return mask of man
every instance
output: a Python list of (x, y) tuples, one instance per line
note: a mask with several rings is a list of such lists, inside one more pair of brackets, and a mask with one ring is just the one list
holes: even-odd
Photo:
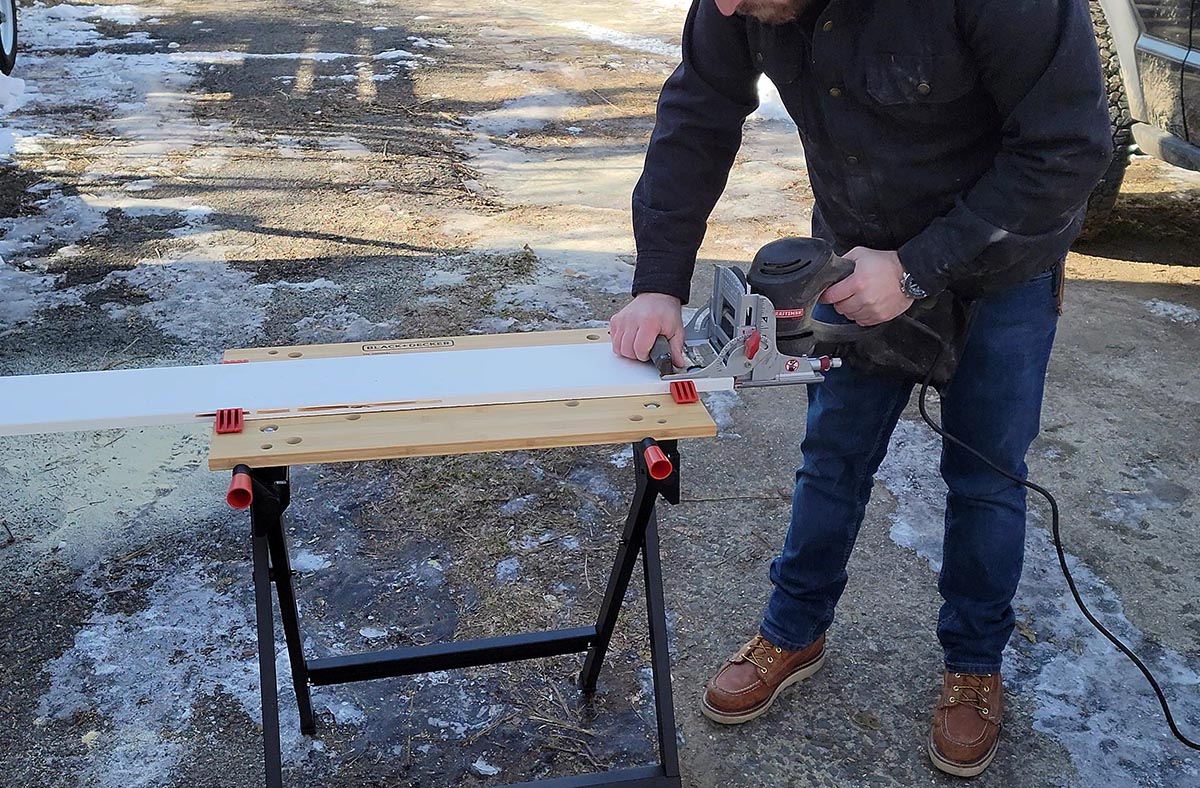
[[(810, 390), (807, 423), (788, 536), (769, 574), (774, 587), (756, 635), (719, 669), (706, 688), (702, 711), (716, 723), (743, 723), (764, 714), (782, 690), (814, 674), (825, 661), (825, 634), (847, 580), (846, 567), (878, 467), (901, 413), (930, 358), (929, 340), (894, 319), (933, 296), (970, 317), (958, 332), (940, 328), (959, 365), (940, 385), (944, 428), (1022, 479), (1025, 453), (1038, 432), (1045, 374), (1055, 330), (1063, 259), (1078, 230), (1085, 201), (1112, 155), (1109, 119), (1088, 5), (1077, 0), (694, 0), (684, 29), (682, 63), (663, 87), (644, 171), (632, 201), (638, 255), (632, 302), (611, 319), (614, 352), (645, 360), (657, 335), (669, 337), (677, 365), (683, 366), (681, 314), (708, 216), (723, 190), (738, 147), (743, 120), (757, 105), (755, 81), (765, 71), (801, 131), (815, 199), (813, 231), (857, 264), (854, 275), (827, 290), (821, 301), (863, 326), (883, 324), (876, 340)], [(1015, 625), (1011, 602), (1021, 572), (1025, 523), (1025, 490), (954, 445), (944, 445), (940, 470), (948, 486), (938, 635), (944, 651), (943, 685), (926, 748), (937, 769), (965, 777), (980, 774), (996, 754), (1003, 709), (1000, 655)]]

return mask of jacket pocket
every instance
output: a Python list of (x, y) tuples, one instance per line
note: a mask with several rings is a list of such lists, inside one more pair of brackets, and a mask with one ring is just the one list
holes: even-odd
[(865, 67), (867, 93), (880, 105), (926, 104), (944, 104), (963, 97), (972, 91), (978, 82), (978, 73), (973, 63), (963, 53), (935, 54), (907, 54), (877, 53), (868, 57)]

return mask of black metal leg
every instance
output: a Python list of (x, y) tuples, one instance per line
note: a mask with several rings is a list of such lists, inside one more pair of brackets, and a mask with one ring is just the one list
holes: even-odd
[(285, 634), (293, 685), (298, 705), (301, 732), (307, 735), (315, 734), (315, 721), (311, 703), (306, 661), (303, 652), (297, 607), (287, 542), (282, 523), (282, 514), (290, 499), (288, 468), (268, 468), (251, 471), (255, 482), (255, 498), (252, 508), (252, 517), (257, 526), (261, 526), (267, 538), (271, 569), (271, 579), (274, 583), (278, 599), (281, 623)]
[(635, 444), (636, 487), (623, 534), (598, 617), (596, 639), (588, 652), (581, 675), (580, 686), (587, 695), (595, 692), (601, 668), (615, 628), (620, 609), (630, 581), (638, 554), (643, 543), (646, 528), (652, 517), (658, 493), (655, 485), (649, 475), (639, 447)]
[(306, 661), (304, 656), (294, 588), (286, 537), (279, 526), (268, 531), (268, 542), (270, 549), (273, 577), (279, 602), (280, 615), (288, 651), (293, 683), (299, 711), (301, 733), (308, 735), (316, 734), (315, 721), (311, 703)]
[(656, 518), (652, 511), (644, 538), (643, 561), (646, 592), (653, 682), (659, 746), (662, 765), (665, 777), (679, 779), (679, 760), (673, 704), (666, 614)]
[(264, 746), (264, 759), (267, 788), (282, 788), (281, 752), (275, 662), (274, 624), (269, 561), (269, 551), (266, 529), (259, 524), (252, 515), (252, 531), (253, 577), (255, 592)]

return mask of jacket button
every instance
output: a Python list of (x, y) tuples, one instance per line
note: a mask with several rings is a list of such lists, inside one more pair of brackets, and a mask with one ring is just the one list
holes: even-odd
[(918, 83), (916, 87), (917, 92), (921, 95), (925, 96), (930, 94), (931, 90), (931, 85), (927, 82), (923, 82)]
[(850, 165), (858, 165), (859, 161), (858, 157), (851, 155), (846, 157), (846, 162)]
[(822, 29), (825, 32), (831, 32), (835, 24), (831, 21), (827, 21), (823, 24)]
[(829, 89), (829, 95), (835, 98), (842, 96), (842, 90), (838, 87), (833, 87)]
[(760, 64), (764, 62), (764, 57), (762, 53), (761, 52), (757, 52), (755, 56), (756, 62)]

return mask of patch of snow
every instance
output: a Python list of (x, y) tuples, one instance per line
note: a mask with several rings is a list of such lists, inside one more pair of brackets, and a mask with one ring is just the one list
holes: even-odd
[(1175, 322), (1189, 324), (1200, 322), (1200, 310), (1184, 305), (1155, 299), (1145, 301), (1145, 305), (1151, 313)]
[(41, 209), (37, 214), (0, 219), (0, 258), (10, 259), (22, 257), (27, 258), (48, 247), (73, 244), (97, 233), (106, 225), (107, 219), (103, 209), (83, 197), (76, 195), (66, 195), (56, 190), (35, 204)]
[(481, 777), (492, 777), (497, 775), (503, 770), (485, 761), (481, 755), (471, 766), (471, 770)]
[(322, 699), (321, 706), (332, 715), (336, 724), (343, 725), (361, 725), (365, 720), (365, 713), (358, 707), (348, 702)]
[(499, 507), (499, 513), (504, 516), (512, 516), (527, 510), (531, 502), (537, 498), (537, 494), (532, 494), (512, 499)]
[(576, 466), (567, 475), (567, 481), (607, 505), (615, 505), (623, 500), (623, 494), (615, 488), (604, 470), (585, 466)]
[(468, 278), (466, 272), (434, 270), (427, 273), (423, 279), (423, 284), (424, 288), (452, 287), (464, 284)]
[(515, 132), (538, 130), (565, 117), (569, 111), (580, 105), (580, 100), (573, 94), (563, 91), (547, 89), (538, 89), (522, 97), (504, 102), (500, 108), (478, 115), (467, 122), (473, 130), (494, 136), (506, 136)]
[(370, 155), (370, 150), (359, 141), (347, 135), (324, 139), (320, 143), (320, 147), (326, 150), (348, 158), (357, 158)]
[(321, 277), (307, 282), (295, 282), (281, 281), (274, 284), (275, 288), (284, 288), (300, 292), (310, 292), (318, 290), (340, 290), (341, 286), (331, 280)]
[(517, 557), (512, 556), (502, 560), (496, 565), (495, 574), (497, 582), (502, 583), (510, 583), (514, 582), (519, 578), (520, 568), (520, 562)]
[(342, 305), (322, 314), (307, 316), (294, 323), (296, 342), (304, 344), (314, 344), (348, 342), (354, 342), (390, 338), (398, 332), (396, 326), (389, 322), (374, 322)]
[(422, 55), (410, 52), (400, 49), (396, 49), (378, 53), (373, 56), (375, 60), (418, 60), (423, 58), (427, 59), (427, 56)]
[(420, 48), (429, 48), (449, 49), (453, 46), (448, 43), (444, 39), (438, 38), (429, 39), (416, 36), (410, 36), (406, 39), (415, 47)]
[(147, 303), (106, 303), (103, 308), (115, 319), (122, 320), (135, 316), (150, 322), (172, 337), (196, 345), (242, 347), (260, 337), (273, 289), (253, 286), (254, 275), (228, 266), (220, 247), (200, 245), (189, 255), (162, 265), (152, 260), (143, 261), (134, 269), (112, 272), (101, 282), (101, 287), (120, 283), (139, 291), (149, 299)]
[(720, 391), (704, 394), (703, 396), (705, 403), (717, 426), (721, 437), (736, 438), (740, 436), (732, 431), (735, 425), (734, 410), (745, 406), (739, 395), (736, 391)]
[(291, 559), (291, 565), (294, 570), (301, 572), (313, 572), (326, 569), (333, 565), (330, 559), (326, 556), (315, 553), (309, 550), (298, 550)]
[(155, 188), (159, 183), (154, 179), (139, 179), (137, 180), (128, 182), (121, 188), (127, 192), (136, 192), (147, 191)]
[(631, 446), (627, 446), (616, 452), (610, 455), (610, 464), (618, 468), (623, 468), (628, 467), (633, 460), (633, 451)]
[[(253, 598), (247, 583), (222, 592), (211, 587), (216, 568), (194, 561), (181, 561), (148, 588), (145, 605), (135, 612), (105, 612), (101, 592), (87, 577), (80, 581), (82, 591), (96, 597), (98, 608), (90, 613), (67, 650), (44, 666), (48, 688), (39, 700), (38, 713), (40, 717), (67, 720), (78, 714), (99, 715), (107, 732), (92, 743), (86, 760), (80, 763), (79, 783), (100, 788), (150, 788), (171, 783), (189, 745), (184, 734), (192, 720), (194, 703), (206, 697), (225, 695), (233, 698), (250, 720), (261, 720), (257, 659), (246, 648), (256, 642), (252, 608), (244, 601)], [(291, 762), (309, 748), (298, 732), (296, 714), (285, 687), (281, 692), (285, 752)], [(287, 675), (286, 649), (281, 647), (281, 675)]]
[(560, 26), (578, 33), (591, 40), (608, 43), (635, 51), (677, 59), (681, 57), (679, 44), (668, 44), (660, 39), (630, 34), (580, 21), (560, 22)]
[(11, 267), (0, 260), (0, 337), (17, 326), (32, 320), (41, 311), (62, 305), (83, 303), (75, 293), (55, 291), (55, 286), (62, 277), (21, 271)]

